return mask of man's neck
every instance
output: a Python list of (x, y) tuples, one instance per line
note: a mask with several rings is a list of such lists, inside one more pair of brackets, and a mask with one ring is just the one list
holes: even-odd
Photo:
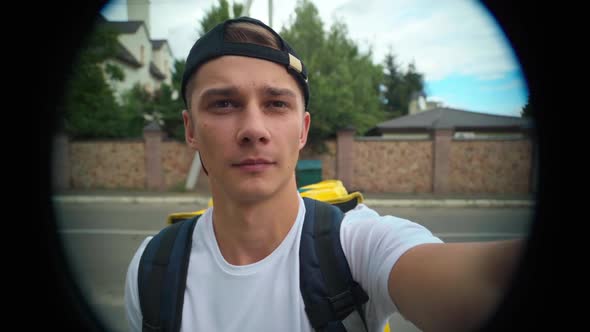
[(272, 253), (282, 242), (295, 222), (299, 208), (299, 197), (296, 187), (286, 188), (267, 199), (247, 204), (233, 201), (224, 197), (213, 211), (213, 225), (217, 242), (221, 252), (227, 262), (234, 265), (245, 265), (254, 263), (263, 259)]

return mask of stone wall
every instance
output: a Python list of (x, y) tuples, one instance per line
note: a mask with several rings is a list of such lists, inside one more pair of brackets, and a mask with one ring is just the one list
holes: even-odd
[[(134, 141), (105, 141), (71, 142), (70, 147), (71, 186), (75, 188), (86, 189), (94, 188), (99, 189), (146, 189), (145, 154), (144, 143), (141, 139)], [(183, 189), (195, 152), (182, 142), (172, 141), (163, 141), (161, 147), (161, 159), (164, 183), (165, 189)]]
[(532, 149), (530, 140), (498, 141), (456, 141), (451, 144), (450, 157), (450, 182), (449, 186), (451, 192), (464, 193), (526, 193), (530, 190), (531, 184), (532, 160)]
[(166, 188), (171, 188), (180, 189), (184, 188), (186, 181), (195, 153), (195, 151), (189, 148), (186, 143), (175, 141), (164, 141), (162, 144), (162, 164), (164, 175), (164, 183)]
[[(466, 194), (481, 193), (497, 194), (530, 193), (533, 167), (532, 160), (532, 143), (530, 139), (514, 140), (460, 140), (450, 139), (444, 153), (438, 155), (447, 160), (443, 165), (447, 169), (438, 176), (445, 176), (443, 190), (450, 193)], [(353, 152), (353, 174), (349, 190), (357, 190), (365, 192), (416, 193), (434, 193), (435, 166), (434, 155), (435, 145), (433, 140), (391, 140), (364, 138), (356, 137), (352, 146)], [(327, 151), (322, 154), (314, 154), (306, 149), (300, 154), (300, 159), (318, 159), (322, 161), (322, 179), (337, 179), (336, 140), (326, 141)]]
[(145, 171), (145, 163), (144, 142), (141, 140), (131, 140), (127, 141), (100, 141), (78, 142), (70, 142), (69, 148), (70, 172), (70, 183), (72, 188), (87, 189), (131, 189), (144, 188), (146, 176)]
[(357, 140), (354, 144), (353, 149), (354, 160), (353, 165), (353, 177), (351, 189), (367, 192), (425, 193), (432, 191), (432, 176), (433, 172), (432, 149), (432, 141)]

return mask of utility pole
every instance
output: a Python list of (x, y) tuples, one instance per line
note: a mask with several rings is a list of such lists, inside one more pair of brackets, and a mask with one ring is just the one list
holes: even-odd
[(241, 12), (240, 16), (250, 16), (250, 8), (253, 0), (246, 0), (243, 7), (242, 14)]
[[(272, 29), (273, 27), (273, 2), (272, 0), (268, 0), (268, 24)], [(246, 0), (244, 3), (243, 9), (241, 14), (239, 15), (242, 16), (250, 16), (250, 8), (253, 1), (254, 0)]]
[(269, 15), (268, 13), (269, 19), (269, 25), (272, 29), (273, 27), (273, 2), (272, 0), (268, 0), (268, 9)]

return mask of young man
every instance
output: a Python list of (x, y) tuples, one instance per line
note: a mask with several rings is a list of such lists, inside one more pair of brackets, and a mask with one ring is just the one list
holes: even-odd
[[(306, 68), (294, 52), (277, 33), (259, 21), (244, 18), (224, 22), (199, 39), (189, 53), (181, 91), (187, 108), (183, 113), (187, 143), (199, 153), (208, 176), (215, 205), (198, 220), (192, 235), (192, 244), (182, 307), (181, 331), (312, 331), (301, 294), (299, 279), (299, 250), (305, 207), (296, 187), (295, 170), (299, 152), (306, 143), (311, 120), (307, 108), (309, 97)], [(340, 232), (340, 240), (353, 277), (370, 297), (364, 309), (369, 331), (382, 331), (389, 317), (397, 311), (424, 331), (461, 331), (477, 326), (490, 314), (503, 294), (519, 252), (519, 241), (446, 244), (416, 223), (390, 216), (380, 216), (362, 203), (344, 216)], [(138, 292), (138, 264), (150, 237), (144, 241), (130, 263), (125, 290), (126, 312), (132, 331), (142, 330), (142, 315)]]

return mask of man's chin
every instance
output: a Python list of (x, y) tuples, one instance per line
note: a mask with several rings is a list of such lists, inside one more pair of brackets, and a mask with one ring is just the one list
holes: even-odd
[(265, 181), (259, 178), (259, 181), (250, 179), (250, 181), (245, 181), (237, 186), (234, 191), (233, 196), (234, 200), (241, 202), (248, 203), (253, 203), (267, 200), (277, 196), (277, 194), (280, 190), (278, 185), (269, 181)]
[(251, 188), (245, 190), (239, 190), (234, 193), (233, 197), (234, 201), (241, 203), (251, 204), (268, 200), (274, 196), (273, 192), (269, 190), (255, 190)]
[(227, 197), (236, 202), (250, 203), (254, 203), (276, 198), (281, 195), (281, 193), (289, 187), (290, 179), (274, 174), (265, 174), (263, 175), (246, 177), (244, 176), (229, 176), (225, 178), (223, 182), (217, 183), (218, 187)]

